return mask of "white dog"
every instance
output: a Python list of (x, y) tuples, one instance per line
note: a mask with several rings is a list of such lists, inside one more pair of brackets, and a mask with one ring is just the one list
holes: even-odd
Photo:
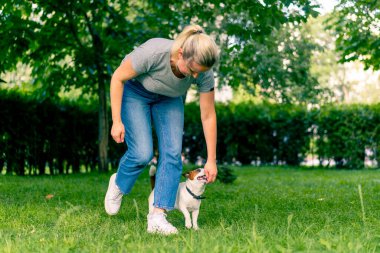
[[(185, 226), (190, 229), (191, 227), (195, 230), (199, 229), (197, 222), (201, 201), (204, 197), (200, 196), (204, 193), (207, 180), (203, 167), (195, 170), (189, 172), (183, 175), (188, 179), (184, 182), (180, 183), (177, 193), (175, 205), (175, 209), (179, 210), (184, 214), (185, 220)], [(154, 206), (153, 207), (154, 199), (154, 187), (155, 179), (156, 167), (152, 165), (149, 172), (151, 179), (152, 191), (149, 197), (149, 212), (152, 213)], [(192, 212), (192, 220), (191, 222), (190, 212)]]

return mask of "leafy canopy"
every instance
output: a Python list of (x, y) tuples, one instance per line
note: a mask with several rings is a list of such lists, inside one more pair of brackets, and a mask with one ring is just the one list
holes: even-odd
[(331, 26), (329, 27), (334, 29), (337, 37), (337, 50), (341, 52), (340, 62), (346, 62), (358, 60), (362, 61), (365, 65), (366, 69), (372, 68), (375, 70), (380, 70), (380, 1), (374, 0), (341, 0), (335, 10), (335, 18), (330, 20)]
[[(291, 33), (296, 32), (300, 24), (307, 19), (309, 15), (317, 15), (315, 10), (318, 6), (307, 0), (256, 1), (234, 0), (177, 1), (171, 0), (144, 1), (108, 0), (28, 1), (8, 0), (0, 8), (0, 36), (4, 39), (0, 40), (0, 53), (4, 56), (0, 60), (0, 74), (16, 68), (18, 62), (30, 65), (35, 84), (39, 84), (47, 96), (54, 97), (62, 87), (68, 89), (81, 87), (83, 92), (96, 94), (99, 80), (109, 80), (110, 76), (123, 57), (137, 45), (152, 37), (166, 37), (173, 38), (188, 23), (198, 23), (216, 38), (222, 52), (220, 64), (216, 69), (221, 83), (235, 87), (242, 86), (252, 93), (258, 90), (248, 87), (259, 87), (262, 94), (282, 102), (309, 98), (313, 89), (317, 84), (308, 71), (308, 57), (313, 47), (304, 36), (292, 41)], [(290, 61), (290, 65), (284, 64), (284, 60)], [(283, 50), (279, 50), (279, 46), (284, 45)]]

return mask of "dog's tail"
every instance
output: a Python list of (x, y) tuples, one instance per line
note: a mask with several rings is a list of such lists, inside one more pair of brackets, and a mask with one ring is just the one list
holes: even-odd
[(154, 189), (155, 185), (155, 181), (156, 167), (155, 165), (151, 165), (149, 171), (151, 186), (152, 190)]

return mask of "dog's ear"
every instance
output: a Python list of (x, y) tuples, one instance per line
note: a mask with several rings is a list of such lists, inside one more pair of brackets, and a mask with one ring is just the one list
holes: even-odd
[(190, 175), (189, 172), (186, 172), (182, 174), (184, 177), (189, 178)]

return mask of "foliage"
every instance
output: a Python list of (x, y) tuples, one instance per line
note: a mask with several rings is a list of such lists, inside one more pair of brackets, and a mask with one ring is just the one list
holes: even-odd
[(313, 41), (317, 43), (324, 50), (320, 51), (314, 51), (311, 61), (311, 73), (318, 78), (318, 81), (322, 87), (330, 89), (330, 93), (326, 93), (325, 99), (320, 99), (319, 104), (323, 104), (321, 101), (344, 103), (364, 103), (371, 104), (380, 102), (380, 89), (378, 89), (378, 85), (380, 74), (379, 70), (376, 72), (370, 69), (364, 70), (364, 64), (358, 60), (343, 63), (339, 62), (340, 54), (336, 49), (336, 36), (333, 30), (327, 28), (329, 21), (337, 14), (333, 13), (329, 13), (315, 18), (309, 18), (305, 25)]
[(317, 134), (317, 153), (320, 160), (326, 159), (334, 162), (339, 169), (343, 167), (353, 169), (364, 168), (365, 151), (372, 153), (371, 158), (376, 160), (380, 164), (379, 154), (380, 138), (380, 104), (377, 105), (354, 105), (327, 107), (323, 107), (316, 116)]
[[(247, 1), (228, 0), (223, 2), (213, 0), (201, 1), (149, 1), (127, 1), (123, 0), (109, 1), (72, 0), (61, 2), (52, 0), (32, 2), (28, 1), (11, 0), (4, 3), (0, 8), (0, 36), (4, 39), (0, 40), (0, 75), (15, 68), (19, 62), (31, 66), (34, 83), (41, 86), (42, 98), (55, 99), (62, 86), (68, 90), (79, 87), (86, 93), (96, 94), (99, 99), (99, 165), (102, 170), (106, 170), (108, 165), (107, 151), (109, 134), (107, 103), (108, 81), (112, 73), (126, 53), (130, 52), (134, 46), (152, 37), (173, 37), (183, 25), (195, 22), (205, 26), (208, 31), (216, 35), (223, 53), (221, 58), (220, 73), (221, 80), (226, 80), (227, 84), (236, 85), (251, 83), (263, 85), (266, 90), (265, 82), (269, 77), (282, 81), (283, 75), (264, 75), (269, 67), (261, 65), (252, 72), (251, 62), (261, 61), (256, 57), (261, 55), (260, 46), (271, 40), (271, 34), (283, 24), (305, 21), (310, 14), (316, 15), (314, 4), (306, 0), (254, 1), (247, 6)], [(293, 74), (283, 82), (273, 82), (270, 88), (285, 94), (294, 85), (309, 80), (307, 66)], [(306, 82), (307, 90), (312, 90), (312, 83)], [(259, 73), (252, 79), (252, 73)], [(289, 94), (281, 97), (287, 98)], [(254, 46), (256, 42), (259, 47)], [(269, 96), (274, 94), (269, 92)]]
[[(278, 164), (299, 165), (308, 154), (318, 155), (321, 161), (334, 161), (338, 167), (357, 169), (363, 168), (365, 152), (371, 152), (370, 156), (380, 164), (379, 150), (380, 146), (380, 105), (327, 106), (309, 111), (301, 106), (265, 104), (243, 104), (217, 105), (218, 125), (218, 141), (217, 151), (219, 163), (266, 164)], [(44, 174), (47, 164), (51, 174), (78, 172), (82, 169), (89, 171), (99, 170), (96, 149), (97, 137), (95, 127), (97, 119), (94, 106), (78, 108), (68, 101), (59, 104), (46, 100), (41, 102), (20, 96), (17, 92), (2, 92), (0, 94), (0, 116), (3, 120), (0, 126), (0, 168), (6, 167), (7, 173), (26, 174)], [(200, 120), (199, 104), (191, 103), (185, 107), (185, 129), (183, 138), (183, 151), (186, 158), (193, 163), (206, 156), (207, 152)], [(116, 168), (126, 148), (124, 144), (120, 146), (113, 142), (109, 147), (111, 167)]]
[(48, 99), (56, 99), (63, 86), (67, 90), (75, 88), (81, 88), (82, 92), (96, 95), (99, 100), (99, 121), (97, 125), (99, 130), (99, 165), (102, 171), (108, 169), (108, 159), (107, 154), (109, 133), (107, 105), (107, 93), (110, 76), (125, 54), (133, 48), (134, 43), (127, 43), (132, 40), (141, 42), (152, 36), (157, 35), (161, 32), (166, 35), (169, 31), (164, 28), (155, 34), (151, 34), (152, 29), (157, 28), (158, 24), (151, 29), (146, 25), (144, 17), (150, 15), (149, 11), (142, 2), (112, 1), (100, 1), (74, 0), (59, 2), (51, 0), (35, 2), (12, 0), (3, 4), (0, 10), (1, 29), (0, 36), (5, 39), (0, 41), (0, 54), (5, 57), (0, 58), (0, 74), (15, 68), (19, 62), (26, 64), (31, 68), (35, 84), (41, 86), (41, 100)]
[(331, 19), (331, 28), (333, 28), (337, 36), (337, 50), (342, 52), (340, 62), (346, 62), (356, 60), (362, 61), (367, 69), (372, 67), (375, 70), (380, 70), (380, 64), (380, 2), (372, 0), (341, 0), (335, 10), (334, 18)]
[(313, 54), (311, 61), (311, 73), (317, 77), (319, 82), (322, 87), (329, 88), (332, 92), (324, 99), (330, 102), (344, 102), (347, 97), (348, 92), (352, 90), (353, 84), (346, 79), (348, 74), (344, 65), (339, 63), (339, 56), (335, 49), (335, 40), (333, 32), (326, 28), (326, 21), (334, 14), (327, 14), (316, 18), (312, 18), (308, 20), (306, 25), (309, 32), (314, 41), (318, 43), (323, 50), (317, 51)]
[(237, 178), (237, 176), (231, 168), (232, 167), (225, 166), (221, 165), (223, 166), (218, 166), (218, 172), (217, 179), (222, 183), (226, 184), (230, 184), (234, 182)]
[[(47, 1), (36, 4), (29, 3), (5, 4), (2, 19), (8, 23), (4, 29), (15, 41), (13, 47), (4, 46), (11, 42), (4, 40), (3, 55), (9, 56), (3, 59), (1, 73), (12, 68), (19, 60), (32, 66), (36, 83), (41, 83), (44, 96), (55, 97), (62, 86), (68, 89), (72, 87), (82, 87), (84, 92), (97, 92), (98, 72), (107, 79), (125, 54), (131, 50), (133, 46), (155, 36), (172, 37), (178, 32), (178, 28), (192, 22), (200, 23), (215, 36), (221, 47), (222, 57), (218, 73), (225, 84), (236, 87), (241, 85), (251, 92), (250, 83), (262, 87), (261, 94), (283, 102), (291, 100), (304, 101), (315, 97), (318, 84), (309, 72), (309, 62), (310, 54), (315, 47), (305, 36), (294, 36), (299, 32), (301, 24), (310, 15), (316, 15), (315, 7), (310, 1), (273, 1), (253, 2), (248, 9), (245, 1), (228, 1), (220, 2), (214, 0), (205, 2), (193, 1), (188, 2), (168, 1), (137, 1), (132, 3), (109, 1), (97, 2), (81, 1), (79, 5), (74, 0), (58, 6), (55, 1)], [(21, 19), (25, 19), (30, 24), (25, 24)], [(97, 66), (97, 59), (102, 66)]]
[[(217, 152), (219, 161), (230, 163), (238, 161), (244, 164), (249, 164), (252, 162), (260, 164), (280, 163), (295, 164), (299, 164), (303, 159), (309, 146), (310, 136), (308, 132), (309, 123), (307, 112), (303, 107), (297, 106), (274, 105), (270, 104), (246, 104), (217, 105), (218, 127), (218, 147)], [(201, 125), (197, 124), (199, 117), (199, 110), (197, 104), (188, 104), (186, 108), (184, 144), (186, 155), (191, 161), (195, 161), (199, 155), (205, 158), (206, 150), (203, 140)]]
[[(379, 105), (345, 105), (337, 106), (327, 105), (319, 109), (307, 110), (303, 107), (265, 104), (244, 104), (217, 105), (218, 123), (218, 161), (230, 163), (238, 161), (244, 164), (283, 164), (296, 165), (301, 163), (308, 154), (319, 156), (321, 166), (325, 161), (334, 161), (338, 168), (360, 169), (364, 167), (365, 152), (369, 152), (370, 159), (376, 160), (378, 165), (380, 164), (379, 148), (380, 144), (380, 116)], [(191, 161), (195, 161), (200, 154), (204, 158), (206, 154), (205, 144), (202, 140), (202, 128), (197, 122), (199, 115), (197, 104), (189, 104), (186, 109), (184, 144), (186, 155)], [(314, 142), (316, 147), (311, 146)]]
[[(179, 24), (183, 25), (194, 22), (201, 24), (215, 37), (221, 49), (221, 57), (217, 72), (221, 85), (229, 85), (235, 88), (242, 86), (249, 92), (255, 93), (258, 87), (262, 88), (261, 95), (275, 99), (281, 102), (288, 102), (294, 100), (303, 102), (310, 99), (310, 95), (314, 92), (318, 84), (309, 73), (309, 55), (315, 47), (305, 37), (301, 36), (293, 40), (293, 35), (298, 32), (300, 25), (311, 15), (315, 16), (319, 14), (314, 10), (319, 6), (312, 1), (299, 0), (261, 1), (230, 0), (222, 1), (209, 0), (203, 1), (192, 0), (188, 1), (174, 1), (161, 0), (155, 1), (156, 5), (167, 5), (168, 9), (174, 12), (169, 20), (179, 20)], [(291, 59), (291, 67), (284, 66), (283, 61)], [(279, 50), (281, 44), (285, 44), (284, 50)], [(183, 17), (180, 21), (178, 17)]]
[(316, 104), (320, 103), (321, 97), (325, 92), (320, 86), (315, 76), (311, 74), (310, 70), (311, 64), (311, 58), (314, 53), (320, 49), (315, 42), (313, 42), (305, 29), (304, 24), (296, 23), (284, 24), (279, 28), (273, 31), (271, 35), (261, 40), (245, 46), (246, 48), (242, 56), (234, 60), (239, 61), (245, 59), (249, 64), (244, 65), (244, 76), (237, 78), (232, 78), (231, 85), (242, 85), (248, 92), (259, 95), (265, 98), (270, 98), (276, 102), (281, 103), (301, 103), (305, 104), (310, 103)]
[(82, 105), (81, 109), (68, 103), (54, 104), (47, 100), (40, 102), (20, 96), (20, 94), (15, 92), (6, 92), (2, 91), (0, 102), (2, 123), (0, 127), (0, 166), (2, 169), (6, 163), (7, 173), (22, 175), (26, 173), (31, 174), (44, 174), (47, 164), (50, 169), (50, 174), (60, 174), (72, 172), (79, 172), (81, 167), (84, 166), (86, 171), (95, 170), (97, 163), (96, 141), (97, 137), (96, 130), (93, 126), (96, 122), (96, 113), (93, 107), (86, 108)]
[[(262, 64), (257, 68), (252, 68), (252, 62), (257, 63), (261, 60), (257, 58), (264, 44), (273, 41), (274, 32), (281, 29), (282, 25), (288, 23), (298, 24), (306, 20), (309, 15), (316, 15), (315, 8), (311, 1), (293, 0), (251, 2), (248, 9), (246, 1), (227, 1), (221, 2), (213, 0), (180, 2), (176, 1), (102, 1), (72, 0), (59, 4), (55, 1), (23, 2), (14, 0), (5, 2), (0, 13), (2, 28), (1, 54), (5, 56), (0, 61), (0, 74), (15, 67), (19, 61), (32, 66), (35, 82), (42, 84), (46, 92), (45, 96), (56, 96), (60, 87), (82, 87), (84, 92), (92, 92), (96, 94), (100, 77), (107, 79), (126, 53), (132, 50), (134, 46), (152, 37), (173, 37), (181, 26), (194, 22), (199, 23), (216, 37), (222, 49), (221, 72), (220, 76), (232, 85), (263, 81), (268, 77), (262, 75), (269, 66)], [(258, 72), (253, 81), (250, 75), (254, 72)], [(281, 90), (282, 84), (273, 85)], [(291, 50), (298, 50), (297, 46)]]

